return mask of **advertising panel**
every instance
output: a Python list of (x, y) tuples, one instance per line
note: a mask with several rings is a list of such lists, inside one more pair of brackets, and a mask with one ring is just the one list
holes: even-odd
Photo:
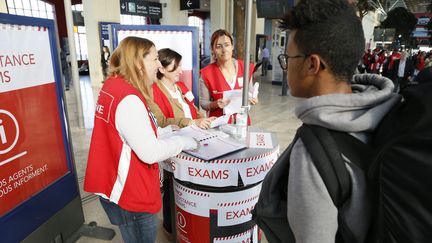
[(59, 235), (66, 239), (82, 225), (84, 219), (75, 170), (73, 164), (67, 127), (67, 121), (60, 70), (60, 64), (56, 41), (54, 21), (50, 20), (4, 14), (0, 14), (0, 177), (0, 233), (2, 242), (51, 242), (55, 236)]
[(60, 117), (57, 105), (57, 97), (51, 58), (51, 53), (47, 29), (42, 27), (2, 25), (2, 37), (0, 41), (0, 216), (24, 201), (56, 180), (68, 171), (60, 123)]

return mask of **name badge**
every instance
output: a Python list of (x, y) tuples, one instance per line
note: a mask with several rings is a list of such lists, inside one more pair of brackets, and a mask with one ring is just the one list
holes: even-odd
[(194, 100), (194, 96), (192, 92), (190, 91), (189, 91), (185, 94), (185, 98), (190, 102), (192, 102)]
[(243, 77), (238, 77), (237, 81), (238, 79), (238, 83), (239, 87), (241, 87), (242, 89), (243, 85)]

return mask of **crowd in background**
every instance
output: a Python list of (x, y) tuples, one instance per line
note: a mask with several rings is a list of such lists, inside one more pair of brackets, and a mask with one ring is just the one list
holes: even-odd
[(380, 74), (392, 80), (395, 85), (395, 92), (399, 92), (402, 89), (411, 84), (422, 82), (422, 80), (418, 80), (418, 74), (423, 71), (430, 71), (432, 64), (432, 50), (428, 52), (423, 51), (413, 52), (408, 52), (408, 50), (400, 50), (396, 48), (392, 52), (379, 48), (375, 48), (374, 50), (368, 49), (364, 53), (358, 67), (359, 73), (371, 73)]

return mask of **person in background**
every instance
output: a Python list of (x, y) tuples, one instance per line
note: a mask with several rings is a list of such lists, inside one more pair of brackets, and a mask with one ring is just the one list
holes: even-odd
[(269, 62), (270, 55), (269, 51), (265, 45), (263, 45), (261, 52), (261, 56), (262, 72), (261, 76), (266, 76), (267, 74)]
[(411, 77), (413, 74), (414, 70), (414, 66), (412, 62), (408, 57), (408, 53), (406, 51), (402, 51), (401, 54), (401, 58), (394, 61), (394, 65), (392, 77), (391, 78), (394, 82), (395, 87), (394, 92), (398, 93), (401, 90), (409, 84)]
[(110, 54), (109, 48), (107, 46), (103, 46), (102, 50), (101, 59), (101, 68), (102, 66), (103, 79), (106, 80), (108, 71)]
[(414, 76), (415, 76), (421, 71), (425, 68), (425, 52), (420, 50), (416, 58)]
[[(223, 92), (230, 90), (241, 90), (243, 86), (244, 73), (242, 60), (233, 58), (233, 53), (234, 49), (233, 42), (233, 38), (229, 32), (220, 28), (212, 34), (211, 42), (212, 53), (215, 61), (201, 70), (200, 87), (200, 106), (205, 110), (209, 112), (209, 116), (219, 117), (223, 115), (223, 109), (229, 102), (229, 100), (223, 98)], [(252, 76), (254, 68), (254, 64), (249, 64), (250, 76), (245, 83), (249, 83), (249, 90), (252, 90)], [(258, 104), (258, 98), (252, 98), (248, 100), (252, 104)], [(229, 123), (233, 123), (232, 119), (230, 119)]]
[[(296, 116), (305, 124), (321, 126), (325, 128), (347, 133), (365, 142), (385, 115), (399, 99), (399, 95), (393, 93), (393, 84), (391, 80), (375, 74), (366, 74), (352, 75), (364, 50), (364, 35), (361, 22), (356, 14), (355, 8), (349, 4), (347, 0), (300, 0), (281, 21), (281, 30), (289, 30), (289, 35), (286, 53), (279, 58), (282, 69), (287, 70), (287, 78), (292, 96), (301, 98), (295, 109)], [(337, 230), (342, 228), (352, 233), (352, 242), (364, 243), (370, 224), (371, 211), (366, 188), (366, 180), (364, 171), (343, 156), (352, 184), (350, 198), (353, 199), (338, 211), (310, 155), (301, 139), (297, 139), (289, 147), (289, 173), (287, 185), (287, 218), (294, 237), (293, 242), (310, 243), (338, 243)], [(343, 219), (346, 225), (339, 225)]]
[(70, 81), (71, 77), (70, 72), (70, 68), (67, 59), (67, 54), (62, 50), (60, 50), (60, 55), (62, 72), (64, 77), (65, 90), (68, 91), (70, 88)]
[[(371, 53), (371, 49), (366, 49), (368, 50), (364, 52), (361, 60), (362, 60), (363, 67), (365, 72), (368, 73), (370, 73), (370, 64), (371, 64), (370, 62), (372, 54)], [(360, 73), (363, 73), (361, 70)]]
[(432, 66), (427, 66), (429, 67), (426, 67), (421, 71), (418, 73), (414, 80), (415, 82), (415, 83), (419, 84), (432, 83)]
[(195, 98), (192, 93), (180, 79), (182, 73), (182, 56), (178, 53), (168, 48), (165, 48), (158, 51), (160, 61), (162, 66), (158, 69), (157, 76), (158, 80), (152, 85), (152, 90), (153, 102), (149, 102), (149, 107), (155, 115), (159, 126), (164, 127), (168, 125), (176, 125), (180, 127), (183, 127), (194, 124), (203, 129), (207, 129), (210, 128), (211, 121), (215, 119), (214, 117), (206, 118), (205, 115), (201, 114), (194, 104)]
[(161, 207), (161, 198), (158, 161), (162, 161), (177, 155), (183, 150), (196, 149), (198, 145), (194, 139), (188, 137), (176, 136), (162, 139), (157, 137), (164, 131), (158, 128), (154, 117), (147, 107), (146, 99), (149, 95), (149, 87), (156, 78), (156, 74), (160, 64), (155, 46), (150, 40), (137, 37), (127, 37), (121, 41), (110, 59), (110, 73), (99, 94), (97, 104), (84, 184), (84, 190), (99, 195), (101, 203), (111, 223), (119, 227), (124, 242), (155, 242), (157, 231), (157, 214)]
[(394, 64), (395, 60), (400, 59), (401, 55), (398, 48), (394, 48), (394, 49), (392, 53), (388, 58), (388, 60), (389, 64), (388, 62), (387, 72), (390, 73), (390, 74), (394, 72), (393, 67), (394, 69)]

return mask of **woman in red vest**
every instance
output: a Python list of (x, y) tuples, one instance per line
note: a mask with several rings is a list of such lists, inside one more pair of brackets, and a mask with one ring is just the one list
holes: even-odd
[[(233, 58), (233, 52), (234, 48), (233, 43), (233, 38), (230, 33), (225, 30), (221, 29), (214, 32), (211, 38), (211, 44), (212, 52), (215, 62), (209, 65), (201, 70), (200, 91), (200, 105), (204, 110), (208, 111), (210, 116), (214, 116), (218, 117), (223, 115), (223, 109), (229, 102), (229, 100), (223, 99), (223, 91), (242, 89), (244, 76), (243, 64), (242, 60)], [(254, 65), (250, 64), (249, 66), (250, 74), (248, 81), (250, 89), (251, 90)], [(255, 104), (259, 101), (257, 98), (253, 99), (249, 99), (251, 104)]]
[(149, 107), (155, 115), (159, 126), (164, 127), (168, 125), (176, 125), (180, 127), (183, 127), (194, 124), (203, 129), (209, 129), (211, 121), (215, 119), (215, 117), (207, 118), (203, 114), (202, 115), (194, 104), (194, 95), (186, 86), (182, 81), (179, 81), (182, 74), (182, 69), (181, 64), (182, 56), (178, 53), (168, 48), (165, 48), (158, 51), (159, 59), (162, 65), (157, 72), (157, 76), (158, 80), (152, 85), (153, 102), (149, 102)]
[[(205, 115), (201, 114), (194, 104), (194, 97), (192, 93), (180, 79), (182, 72), (181, 62), (182, 56), (178, 53), (168, 48), (158, 50), (159, 60), (162, 66), (158, 69), (157, 76), (158, 80), (152, 85), (152, 90), (153, 100), (148, 102), (150, 110), (154, 113), (159, 126), (164, 127), (170, 125), (175, 125), (182, 127), (194, 124), (203, 129), (208, 129), (215, 117), (206, 118)], [(168, 234), (172, 234), (170, 199), (169, 191), (172, 184), (172, 174), (164, 170), (164, 175), (163, 188), (164, 192), (163, 197), (163, 227)]]
[(99, 195), (101, 203), (112, 224), (119, 226), (124, 242), (155, 242), (157, 231), (157, 214), (161, 207), (161, 199), (158, 161), (162, 161), (177, 155), (183, 150), (196, 149), (197, 143), (191, 138), (178, 136), (162, 139), (158, 138), (162, 130), (158, 128), (153, 115), (148, 110), (145, 98), (148, 94), (149, 87), (156, 78), (156, 72), (160, 66), (155, 45), (149, 40), (137, 37), (128, 37), (122, 40), (112, 55), (110, 61), (110, 71), (109, 78), (105, 81), (98, 98), (84, 184), (84, 190)]

